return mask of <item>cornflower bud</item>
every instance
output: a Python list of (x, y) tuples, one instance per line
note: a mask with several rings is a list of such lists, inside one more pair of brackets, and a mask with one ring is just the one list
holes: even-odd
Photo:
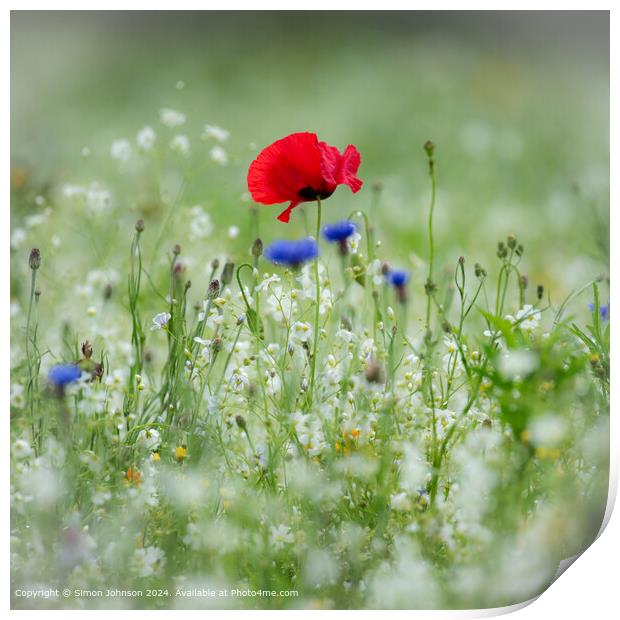
[(212, 300), (216, 298), (218, 296), (220, 289), (220, 284), (218, 280), (214, 278), (209, 285), (207, 295), (208, 299)]
[(41, 264), (41, 256), (39, 248), (33, 248), (30, 253), (29, 258), (29, 266), (31, 270), (35, 271), (39, 269)]

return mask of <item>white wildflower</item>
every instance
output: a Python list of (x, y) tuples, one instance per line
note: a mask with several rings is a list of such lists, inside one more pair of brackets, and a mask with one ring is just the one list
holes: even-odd
[(215, 125), (206, 124), (203, 129), (203, 133), (202, 135), (204, 139), (213, 139), (219, 142), (224, 143), (229, 139), (230, 133), (229, 131)]
[(408, 497), (406, 492), (401, 492), (401, 493), (390, 495), (390, 504), (392, 509), (398, 511), (408, 511), (411, 507), (411, 503)]
[(151, 330), (157, 330), (166, 329), (169, 321), (171, 318), (171, 314), (166, 312), (156, 314), (152, 319), (153, 325), (151, 326)]
[(528, 430), (531, 435), (531, 440), (534, 445), (552, 448), (560, 444), (566, 435), (567, 427), (566, 421), (558, 415), (549, 413), (538, 417), (534, 418), (528, 426)]
[(112, 158), (122, 163), (127, 162), (131, 158), (132, 154), (132, 150), (131, 145), (129, 141), (125, 139), (118, 139), (113, 142), (110, 149), (110, 153)]
[(346, 239), (347, 247), (350, 253), (355, 254), (358, 252), (360, 240), (361, 240), (361, 235), (357, 232), (355, 232)]
[(134, 566), (139, 576), (143, 577), (147, 577), (158, 574), (165, 564), (165, 554), (163, 550), (157, 547), (150, 546), (145, 548), (137, 549), (134, 554), (133, 560)]
[(190, 215), (191, 215), (189, 236), (192, 241), (204, 239), (211, 235), (213, 231), (213, 224), (210, 215), (204, 211), (204, 210), (199, 204), (190, 209)]
[(25, 459), (29, 457), (34, 453), (32, 448), (29, 442), (22, 439), (18, 439), (13, 443), (12, 450), (13, 457), (18, 460)]
[(291, 332), (292, 338), (300, 342), (308, 342), (312, 337), (313, 330), (311, 325), (306, 322), (297, 321), (292, 325)]
[(282, 549), (285, 545), (290, 544), (294, 541), (294, 537), (290, 530), (288, 526), (282, 524), (278, 526), (271, 526), (271, 543), (275, 549)]
[(155, 429), (144, 429), (139, 432), (136, 442), (136, 444), (145, 449), (150, 451), (155, 450), (158, 446), (160, 442), (160, 433)]
[(10, 244), (12, 249), (19, 249), (26, 240), (27, 238), (27, 232), (22, 228), (16, 228), (11, 232)]
[(10, 402), (12, 406), (19, 409), (23, 408), (25, 403), (24, 392), (25, 391), (23, 386), (19, 384), (11, 384), (10, 391)]
[(188, 137), (184, 134), (176, 134), (172, 139), (169, 144), (170, 148), (175, 152), (185, 157), (188, 157), (190, 153), (190, 142)]
[(136, 140), (138, 146), (140, 150), (144, 151), (148, 151), (152, 149), (156, 141), (156, 134), (152, 127), (146, 126), (137, 133)]
[(511, 350), (503, 353), (498, 360), (498, 368), (501, 374), (506, 378), (514, 380), (520, 379), (536, 370), (539, 365), (539, 358), (534, 352), (526, 350)]
[(217, 145), (212, 147), (209, 153), (211, 159), (216, 163), (222, 166), (227, 165), (228, 161), (228, 156), (225, 150), (221, 146)]
[(510, 321), (513, 325), (517, 326), (526, 331), (530, 332), (538, 328), (541, 318), (541, 312), (530, 304), (526, 304), (513, 316), (507, 314), (506, 319)]
[(160, 122), (164, 125), (170, 128), (174, 128), (183, 125), (186, 121), (186, 116), (182, 113), (172, 109), (166, 108), (162, 108), (160, 111)]
[(235, 239), (239, 236), (240, 230), (238, 226), (233, 226), (228, 227), (228, 237), (231, 239)]

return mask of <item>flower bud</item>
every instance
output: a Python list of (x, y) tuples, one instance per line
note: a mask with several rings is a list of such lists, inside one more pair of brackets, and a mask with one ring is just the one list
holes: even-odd
[(246, 422), (245, 418), (241, 415), (236, 415), (235, 420), (236, 423), (239, 428), (243, 430), (246, 430)]
[(39, 269), (41, 264), (41, 256), (39, 248), (33, 248), (30, 253), (29, 260), (29, 266), (31, 270), (35, 271)]
[(544, 289), (543, 285), (539, 284), (537, 287), (537, 299), (540, 300), (542, 299), (544, 293)]
[(179, 244), (175, 244), (173, 247), (172, 251), (174, 256), (178, 256), (181, 252), (181, 247)]
[(234, 268), (234, 263), (230, 261), (227, 261), (224, 266), (221, 275), (221, 279), (222, 285), (226, 286), (232, 281)]
[(139, 233), (143, 232), (145, 227), (144, 220), (142, 219), (138, 219), (135, 224), (135, 230)]
[(515, 236), (511, 234), (512, 235), (508, 235), (507, 240), (507, 244), (508, 248), (513, 250), (515, 249), (517, 245), (517, 241)]
[(82, 343), (81, 348), (82, 353), (86, 359), (90, 359), (92, 356), (93, 351), (91, 343), (88, 341), (84, 341), (86, 342)]
[(257, 238), (254, 242), (252, 246), (252, 254), (255, 258), (259, 258), (263, 253), (263, 243), (261, 239)]
[(220, 289), (220, 284), (218, 280), (214, 278), (209, 285), (207, 295), (208, 299), (212, 300), (216, 298), (218, 296)]
[(214, 258), (211, 263), (211, 267), (214, 271), (218, 269), (220, 264), (220, 262), (218, 258)]
[(431, 140), (427, 140), (424, 145), (424, 149), (426, 153), (429, 158), (433, 156), (435, 146), (433, 142)]
[(370, 383), (379, 384), (385, 382), (385, 375), (383, 369), (379, 363), (376, 360), (372, 359), (366, 363), (364, 371), (366, 380)]

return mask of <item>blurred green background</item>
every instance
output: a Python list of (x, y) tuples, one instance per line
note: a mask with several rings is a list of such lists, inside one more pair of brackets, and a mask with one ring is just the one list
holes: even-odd
[[(346, 216), (354, 208), (371, 209), (373, 181), (381, 181), (384, 190), (373, 216), (385, 257), (414, 270), (414, 281), (423, 282), (429, 183), (422, 144), (430, 137), (437, 145), (438, 200), (435, 230), (439, 264), (450, 265), (463, 253), (471, 266), (478, 260), (494, 271), (496, 242), (512, 232), (525, 245), (524, 270), (532, 281), (544, 283), (555, 302), (608, 267), (609, 159), (609, 25), (607, 12), (75, 12), (13, 12), (12, 17), (12, 166), (27, 175), (28, 182), (13, 201), (13, 227), (39, 208), (33, 197), (47, 191), (51, 205), (62, 184), (101, 182), (114, 193), (115, 216), (89, 223), (58, 212), (55, 226), (71, 236), (72, 254), (80, 253), (79, 264), (69, 260), (61, 267), (64, 278), (113, 261), (116, 252), (125, 256), (133, 220), (142, 215), (164, 235), (165, 247), (185, 240), (187, 207), (204, 204), (216, 225), (210, 254), (245, 252), (250, 241), (249, 205), (241, 200), (248, 165), (260, 148), (291, 132), (309, 130), (341, 148), (353, 142), (363, 155), (360, 176), (367, 184), (356, 197), (343, 187), (326, 203), (325, 220)], [(122, 137), (135, 143), (136, 132), (146, 124), (155, 128), (163, 151), (175, 132), (187, 134), (192, 144), (192, 159), (178, 163), (186, 178), (184, 193), (169, 220), (157, 205), (174, 159), (165, 154), (158, 170), (122, 171), (110, 157), (110, 144)], [(199, 133), (206, 122), (231, 130), (228, 167), (210, 163)], [(274, 220), (279, 207), (261, 207), (261, 235), (266, 239), (303, 234), (304, 218), (298, 215), (288, 227)], [(166, 106), (186, 113), (188, 122), (176, 132), (159, 124), (159, 110)], [(224, 226), (237, 223), (243, 232), (235, 242), (227, 240)], [(32, 244), (48, 242), (33, 235)]]

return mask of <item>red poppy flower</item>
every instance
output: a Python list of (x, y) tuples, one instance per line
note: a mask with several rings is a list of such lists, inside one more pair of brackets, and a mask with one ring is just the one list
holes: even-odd
[(289, 205), (276, 219), (288, 223), (292, 209), (302, 202), (328, 198), (340, 184), (348, 185), (355, 194), (362, 186), (362, 181), (356, 176), (360, 163), (360, 155), (355, 146), (349, 145), (342, 154), (336, 148), (318, 140), (316, 134), (306, 132), (292, 134), (275, 142), (261, 151), (257, 158), (251, 164), (248, 173), (248, 188), (255, 202), (269, 205), (290, 201)]

